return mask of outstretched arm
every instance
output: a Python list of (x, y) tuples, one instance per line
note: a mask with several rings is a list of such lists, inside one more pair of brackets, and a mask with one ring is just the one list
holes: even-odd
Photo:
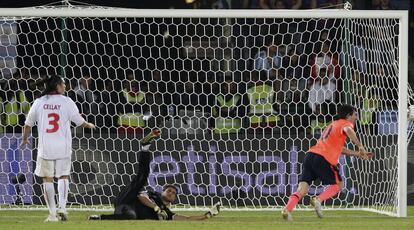
[(95, 129), (95, 125), (86, 121), (85, 120), (81, 115), (78, 108), (73, 100), (69, 99), (69, 106), (70, 121), (74, 122), (77, 125), (75, 126), (80, 126), (83, 128)]
[(203, 215), (195, 216), (191, 216), (177, 215), (179, 214), (174, 215), (173, 220), (184, 221), (196, 221), (205, 220), (213, 217), (219, 214), (220, 212), (221, 203), (220, 202), (216, 202), (210, 209), (210, 210)]
[(95, 125), (91, 123), (84, 121), (86, 122), (82, 123), (81, 127), (84, 128), (95, 129)]
[(365, 160), (371, 158), (373, 155), (374, 154), (370, 152), (366, 152), (366, 154), (361, 153), (361, 151), (355, 151), (344, 147), (342, 151), (343, 154), (347, 156), (352, 156), (361, 158)]
[(175, 216), (174, 214), (173, 220), (182, 221), (196, 221), (205, 220), (209, 218), (205, 215), (195, 216), (187, 216), (176, 214)]
[(156, 207), (160, 208), (144, 193), (142, 193), (138, 195), (138, 200), (144, 205), (152, 209), (154, 209), (155, 212)]
[(357, 153), (356, 151), (345, 148), (343, 148), (343, 153), (348, 156), (355, 156), (359, 157), (363, 159), (368, 159), (373, 156), (373, 154), (369, 152), (367, 152), (365, 148), (361, 143), (356, 135), (355, 131), (350, 127), (348, 126), (343, 129), (343, 130), (345, 133), (356, 146), (357, 146), (359, 151)]
[(366, 151), (364, 147), (360, 142), (356, 135), (355, 131), (349, 126), (346, 127), (345, 126), (343, 130), (348, 137), (352, 142), (353, 143), (357, 146), (360, 151)]
[(358, 151), (355, 151), (344, 147), (342, 151), (343, 154), (347, 156), (354, 156), (359, 157), (360, 155)]

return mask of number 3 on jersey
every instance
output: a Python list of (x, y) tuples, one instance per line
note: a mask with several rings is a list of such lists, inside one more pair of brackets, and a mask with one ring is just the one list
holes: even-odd
[(49, 115), (48, 113), (49, 122), (49, 126), (50, 124), (51, 128), (46, 129), (46, 133), (52, 133), (57, 132), (59, 128), (59, 123), (58, 125), (59, 119), (60, 118), (58, 114), (54, 113), (50, 113)]

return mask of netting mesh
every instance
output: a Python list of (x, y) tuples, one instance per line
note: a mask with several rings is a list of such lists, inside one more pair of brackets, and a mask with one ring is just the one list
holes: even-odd
[[(67, 79), (67, 95), (76, 102), (82, 114), (99, 128), (92, 132), (74, 128), (72, 167), (69, 202), (88, 206), (109, 205), (122, 186), (129, 182), (138, 166), (136, 154), (139, 149), (139, 139), (153, 127), (159, 127), (164, 132), (153, 148), (153, 158), (148, 185), (158, 191), (167, 183), (179, 185), (180, 191), (177, 203), (190, 207), (204, 207), (218, 201), (231, 208), (265, 208), (282, 207), (296, 188), (305, 151), (319, 138), (322, 129), (331, 122), (339, 104), (348, 102), (359, 108), (361, 117), (356, 129), (365, 146), (376, 154), (373, 160), (364, 161), (354, 158), (340, 157), (340, 170), (345, 185), (339, 195), (324, 205), (333, 208), (370, 208), (391, 213), (396, 213), (397, 160), (398, 44), (398, 19), (263, 19), (258, 12), (258, 18), (52, 18), (1, 18), (1, 32), (0, 59), (2, 74), (6, 79), (2, 85), (2, 149), (0, 153), (0, 204), (43, 204), (39, 180), (32, 175), (36, 153), (37, 132), (34, 132), (32, 149), (18, 151), (21, 128), (28, 106), (41, 92), (33, 83), (37, 78), (47, 74), (60, 74)], [(11, 182), (19, 172), (26, 177), (25, 187)], [(310, 190), (311, 195), (320, 193), (324, 187), (317, 181)], [(306, 205), (310, 201), (307, 197), (301, 202)], [(17, 196), (20, 188), (22, 197)]]

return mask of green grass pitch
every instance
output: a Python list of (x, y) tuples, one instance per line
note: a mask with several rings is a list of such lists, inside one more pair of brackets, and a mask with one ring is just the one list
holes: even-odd
[[(4, 211), (0, 210), (0, 230), (16, 230), (20, 229), (25, 230), (37, 229), (44, 230), (58, 230), (69, 229), (80, 230), (84, 229), (93, 230), (118, 229), (173, 230), (228, 230), (235, 229), (239, 230), (244, 229), (254, 230), (259, 229), (316, 229), (318, 230), (327, 229), (331, 230), (342, 229), (352, 230), (357, 229), (374, 229), (378, 230), (383, 229), (414, 229), (414, 206), (408, 206), (408, 218), (398, 218), (362, 211), (324, 211), (325, 218), (321, 219), (316, 218), (314, 213), (310, 211), (300, 211), (294, 212), (294, 222), (288, 223), (281, 219), (280, 211), (224, 211), (217, 217), (206, 221), (196, 222), (186, 222), (136, 221), (86, 221), (87, 215), (96, 214), (98, 212), (76, 211), (71, 211), (69, 214), (70, 220), (66, 222), (48, 223), (43, 222), (47, 215), (47, 211)], [(186, 215), (200, 214), (203, 212), (176, 212)]]

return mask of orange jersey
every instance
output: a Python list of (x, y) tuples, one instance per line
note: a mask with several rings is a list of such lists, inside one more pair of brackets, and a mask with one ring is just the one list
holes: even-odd
[(328, 126), (324, 129), (322, 133), (320, 138), (315, 145), (311, 147), (308, 151), (314, 153), (318, 154), (322, 156), (332, 165), (337, 165), (339, 160), (340, 155), (344, 146), (347, 136), (343, 130), (347, 126), (354, 128), (354, 124), (351, 122), (344, 119), (334, 121)]

